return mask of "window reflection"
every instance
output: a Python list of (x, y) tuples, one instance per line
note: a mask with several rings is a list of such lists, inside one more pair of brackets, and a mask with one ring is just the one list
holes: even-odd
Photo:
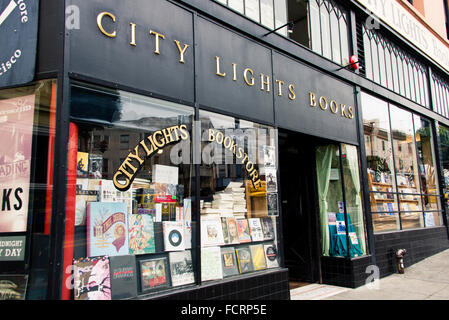
[(368, 180), (374, 231), (378, 232), (436, 226), (441, 225), (441, 209), (439, 204), (438, 187), (435, 172), (434, 151), (431, 124), (428, 120), (366, 94), (362, 92), (362, 109), (364, 129), (364, 137), (367, 160)]

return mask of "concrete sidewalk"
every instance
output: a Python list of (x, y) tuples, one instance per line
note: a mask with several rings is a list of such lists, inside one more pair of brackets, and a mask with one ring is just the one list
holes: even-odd
[(395, 274), (382, 278), (378, 281), (377, 286), (367, 285), (354, 289), (323, 285), (312, 285), (292, 290), (291, 295), (291, 300), (449, 300), (449, 250), (445, 250), (413, 265), (405, 268), (405, 274)]

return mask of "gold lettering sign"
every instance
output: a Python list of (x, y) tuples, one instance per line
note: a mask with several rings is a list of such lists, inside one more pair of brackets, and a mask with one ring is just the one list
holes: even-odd
[(224, 147), (229, 150), (235, 155), (237, 159), (241, 159), (241, 163), (245, 165), (245, 168), (248, 173), (251, 182), (254, 188), (257, 189), (261, 187), (261, 183), (258, 172), (255, 167), (254, 163), (248, 159), (248, 155), (241, 147), (237, 147), (236, 143), (233, 138), (229, 136), (224, 136), (223, 132), (217, 131), (213, 129), (209, 129), (208, 134), (208, 142), (215, 142), (219, 144), (223, 144)]
[[(236, 63), (231, 61), (227, 62), (219, 56), (215, 56), (215, 75), (224, 79), (230, 78), (234, 83), (243, 83), (250, 87), (255, 87), (259, 86), (260, 91), (271, 93), (271, 85), (279, 98), (285, 96), (283, 92), (286, 92), (286, 97), (293, 103), (296, 98), (295, 84), (279, 79), (273, 78), (273, 83), (269, 74), (262, 73), (247, 66), (240, 66)], [(353, 119), (355, 115), (353, 107), (345, 104), (339, 103), (336, 100), (324, 95), (318, 95), (313, 92), (309, 92), (309, 103), (310, 107), (315, 107), (324, 111), (328, 110), (333, 114), (349, 119)], [(117, 38), (117, 30), (120, 31), (119, 28), (112, 30), (106, 31), (103, 25), (104, 19), (109, 18), (114, 24), (116, 21), (116, 16), (109, 12), (102, 12), (97, 15), (97, 25), (101, 33), (110, 38)], [(161, 55), (161, 43), (167, 37), (163, 34), (150, 29), (148, 32), (150, 36), (154, 41), (154, 54)], [(179, 55), (178, 63), (185, 64), (185, 57), (188, 51), (190, 45), (181, 43), (179, 40), (173, 39), (175, 49)], [(161, 148), (166, 138), (164, 130), (153, 133), (155, 135), (149, 139), (151, 145), (157, 148)], [(137, 46), (136, 37), (137, 24), (133, 22), (129, 23), (130, 40), (129, 45), (133, 46)], [(231, 73), (226, 66), (232, 66), (232, 75), (228, 76), (226, 70)], [(134, 167), (128, 163), (127, 170), (133, 171)], [(128, 175), (123, 171), (121, 176)], [(146, 144), (141, 146), (145, 148)], [(130, 171), (122, 170), (128, 172)]]
[(349, 119), (353, 119), (354, 117), (354, 113), (353, 108), (352, 106), (348, 106), (344, 104), (338, 104), (336, 100), (331, 100), (329, 104), (328, 100), (329, 99), (324, 96), (320, 96), (318, 99), (317, 96), (314, 92), (309, 92), (309, 103), (310, 107), (315, 107), (319, 106), (321, 110), (325, 111), (329, 108), (330, 111), (334, 114), (338, 114), (339, 109), (341, 110), (340, 113), (341, 116)]
[(150, 157), (157, 153), (157, 151), (172, 143), (182, 140), (186, 140), (190, 137), (186, 124), (179, 125), (166, 128), (159, 130), (148, 136), (137, 145), (128, 155), (117, 170), (113, 176), (114, 187), (120, 191), (127, 191), (131, 186), (136, 174), (139, 170), (144, 162), (145, 159)]

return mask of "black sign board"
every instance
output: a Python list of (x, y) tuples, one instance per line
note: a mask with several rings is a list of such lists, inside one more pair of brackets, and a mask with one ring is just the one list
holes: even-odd
[(331, 77), (311, 67), (305, 65), (281, 54), (273, 53), (273, 65), (275, 84), (275, 114), (276, 124), (280, 127), (308, 134), (357, 145), (358, 143), (356, 127), (356, 115), (354, 95), (354, 88), (344, 82)]
[(0, 0), (0, 87), (19, 85), (27, 83), (32, 81), (34, 77), (37, 41), (38, 16), (39, 0)]
[(80, 16), (80, 28), (69, 30), (70, 49), (71, 53), (70, 64), (71, 72), (138, 89), (145, 90), (165, 96), (190, 102), (194, 101), (194, 71), (193, 18), (191, 13), (174, 4), (164, 0), (135, 0), (131, 1), (77, 0), (71, 3), (79, 8)]

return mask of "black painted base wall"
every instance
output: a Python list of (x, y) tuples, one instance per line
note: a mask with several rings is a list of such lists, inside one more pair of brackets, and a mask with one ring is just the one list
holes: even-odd
[(193, 288), (176, 292), (170, 292), (163, 296), (152, 297), (151, 299), (168, 300), (289, 300), (290, 296), (288, 274), (288, 269), (281, 269), (262, 271), (220, 281), (216, 281)]
[(375, 250), (376, 264), (379, 268), (381, 278), (397, 272), (397, 260), (395, 256), (396, 250), (403, 248), (407, 250), (404, 260), (404, 266), (406, 268), (426, 258), (449, 248), (449, 241), (446, 227), (437, 227), (433, 228), (405, 231), (380, 234), (374, 236), (375, 240)]
[(326, 257), (321, 257), (321, 261), (322, 283), (332, 285), (352, 288), (356, 288), (365, 284), (366, 278), (370, 275), (365, 273), (366, 269), (371, 263), (371, 256), (364, 256), (351, 259), (340, 257)]

